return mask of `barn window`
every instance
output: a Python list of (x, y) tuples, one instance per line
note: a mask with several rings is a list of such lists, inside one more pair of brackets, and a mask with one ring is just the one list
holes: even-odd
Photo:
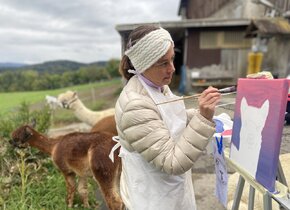
[(221, 48), (227, 49), (231, 49), (250, 48), (251, 46), (251, 39), (245, 39), (245, 32), (239, 31), (206, 31), (200, 33), (200, 49), (223, 49)]

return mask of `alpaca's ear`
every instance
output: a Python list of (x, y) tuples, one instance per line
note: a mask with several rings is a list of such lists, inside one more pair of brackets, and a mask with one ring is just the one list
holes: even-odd
[(75, 91), (73, 91), (73, 97), (77, 97), (77, 92)]
[(29, 125), (33, 128), (35, 128), (36, 124), (36, 119), (34, 118), (32, 118), (30, 124)]
[(31, 128), (28, 126), (25, 127), (25, 132), (27, 136), (32, 136), (33, 134), (32, 128)]

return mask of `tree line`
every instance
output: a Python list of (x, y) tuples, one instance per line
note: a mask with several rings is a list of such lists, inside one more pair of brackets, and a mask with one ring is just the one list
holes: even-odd
[(83, 66), (76, 70), (67, 70), (63, 72), (59, 73), (55, 73), (54, 71), (50, 71), (54, 73), (52, 73), (45, 71), (43, 72), (32, 69), (18, 70), (11, 70), (0, 73), (0, 92), (28, 91), (55, 89), (62, 88), (75, 85), (84, 84), (98, 81), (102, 80), (106, 80), (120, 76), (118, 69), (120, 60), (112, 59), (107, 62), (105, 66), (89, 65)]

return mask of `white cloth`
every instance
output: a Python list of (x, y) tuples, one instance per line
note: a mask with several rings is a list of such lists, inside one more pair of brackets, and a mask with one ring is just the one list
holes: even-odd
[(117, 142), (111, 150), (110, 155), (109, 153), (109, 157), (114, 164), (114, 153), (121, 145), (119, 139), (119, 137), (117, 136), (113, 136), (112, 139), (113, 141)]
[(224, 155), (224, 149), (227, 144), (229, 144), (231, 137), (231, 135), (224, 135), (224, 131), (228, 131), (232, 129), (233, 123), (229, 115), (225, 113), (221, 113), (220, 115), (216, 116), (214, 116), (214, 120), (217, 120), (222, 123), (219, 125), (222, 126), (222, 129), (217, 129), (217, 131), (220, 131), (214, 134), (212, 142), (213, 150), (213, 156), (215, 164), (216, 180), (215, 194), (219, 201), (223, 204), (226, 209), (227, 205), (227, 201), (228, 181), (228, 177), (226, 161)]
[[(122, 159), (121, 191), (122, 199), (128, 209), (133, 210), (195, 210), (196, 208), (195, 200), (192, 181), (191, 172), (190, 170), (181, 175), (170, 175), (157, 169), (153, 165), (148, 163), (139, 153), (127, 151), (124, 147), (121, 147), (120, 156)], [(176, 141), (186, 126), (186, 115), (184, 103), (180, 101), (174, 103), (161, 105), (159, 108), (161, 115), (172, 136)], [(165, 96), (154, 88), (148, 86), (140, 79), (139, 79), (155, 103), (157, 103), (174, 98), (175, 97), (170, 91), (169, 95)]]

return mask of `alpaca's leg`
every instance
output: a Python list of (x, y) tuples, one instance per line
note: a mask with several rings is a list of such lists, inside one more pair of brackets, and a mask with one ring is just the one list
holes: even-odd
[(100, 185), (103, 190), (104, 199), (105, 199), (109, 209), (112, 210), (120, 210), (125, 208), (124, 204), (118, 192), (120, 190), (118, 189), (117, 189), (113, 186), (106, 186), (108, 187)]
[(112, 183), (112, 190), (111, 188), (113, 199), (112, 198), (113, 203), (110, 205), (112, 205), (112, 209), (119, 209), (121, 210), (126, 209), (126, 208), (121, 198), (120, 191), (120, 179), (122, 168), (121, 161), (117, 162), (114, 170), (114, 177)]
[(66, 186), (67, 192), (66, 202), (69, 208), (72, 208), (73, 207), (73, 203), (75, 191), (76, 190), (75, 183), (75, 175), (73, 174), (68, 174), (70, 175), (65, 175)]
[(78, 187), (78, 191), (82, 200), (83, 204), (85, 208), (89, 208), (88, 195), (88, 190), (87, 177), (79, 177)]
[(98, 180), (98, 183), (103, 195), (107, 205), (110, 210), (121, 210), (125, 208), (125, 206), (121, 198), (119, 190), (120, 177), (121, 173), (121, 162), (117, 160), (113, 169), (110, 169), (113, 171), (111, 172), (110, 177), (98, 176), (102, 173), (94, 174), (96, 179)]
[(107, 139), (103, 145), (105, 150), (108, 150), (107, 154), (103, 152), (98, 152), (98, 148), (94, 148), (94, 149), (91, 153), (92, 155), (90, 159), (90, 166), (94, 176), (94, 178), (97, 182), (100, 190), (108, 208), (108, 209), (113, 210), (118, 210), (123, 209), (124, 205), (122, 201), (121, 197), (119, 193), (119, 188), (121, 169), (121, 161), (119, 157), (115, 153), (115, 161), (113, 164), (108, 157), (109, 152), (110, 152), (113, 145), (107, 143), (107, 142), (111, 142), (111, 139)]
[(115, 167), (113, 171), (113, 177), (111, 181), (110, 182), (110, 186), (108, 190), (105, 194), (107, 195), (108, 205), (110, 209), (118, 210), (122, 210), (125, 209), (125, 206), (121, 198), (120, 193), (120, 179), (122, 167), (121, 168), (121, 163), (120, 161), (116, 161)]

